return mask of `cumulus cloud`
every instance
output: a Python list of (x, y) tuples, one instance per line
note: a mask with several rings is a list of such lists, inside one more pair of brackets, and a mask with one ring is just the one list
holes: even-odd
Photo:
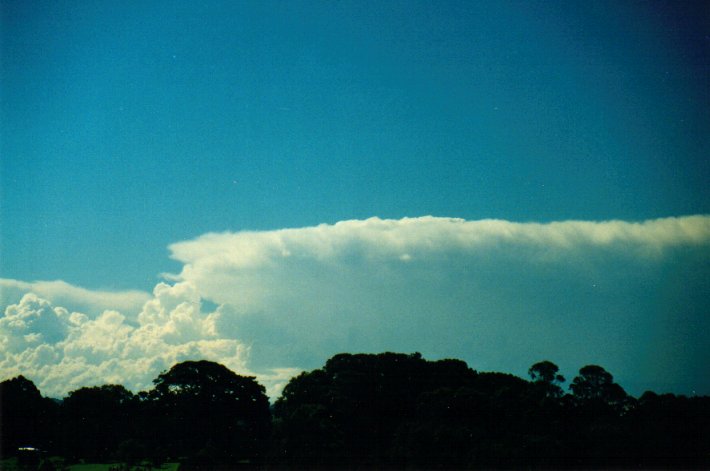
[[(273, 398), (299, 370), (319, 367), (330, 356), (341, 351), (419, 351), (429, 358), (458, 357), (468, 361), (474, 368), (523, 374), (531, 363), (546, 358), (558, 363), (570, 378), (579, 367), (593, 362), (605, 366), (633, 393), (646, 388), (710, 392), (710, 381), (703, 372), (710, 352), (709, 306), (710, 216), (693, 216), (636, 222), (563, 221), (546, 224), (425, 217), (396, 220), (371, 219), (296, 229), (210, 234), (171, 245), (172, 257), (183, 263), (182, 271), (156, 286), (151, 296), (138, 293), (131, 303), (123, 293), (114, 300), (105, 294), (67, 287), (73, 298), (97, 299), (89, 313), (55, 302), (69, 295), (41, 290), (44, 285), (5, 281), (5, 286), (23, 286), (30, 291), (6, 306), (0, 325), (0, 373), (5, 377), (22, 373), (36, 381), (44, 393), (59, 395), (79, 386), (115, 382), (136, 389), (147, 388), (159, 372), (182, 360), (204, 358), (219, 361), (240, 374), (256, 374)], [(128, 304), (111, 306), (117, 298)]]
[(0, 343), (3, 353), (0, 357), (0, 372), (6, 377), (21, 374), (34, 379), (45, 394), (61, 396), (78, 387), (97, 384), (119, 383), (136, 390), (148, 388), (157, 375), (177, 362), (189, 359), (209, 359), (219, 361), (236, 371), (250, 374), (244, 363), (249, 350), (236, 339), (218, 338), (212, 325), (219, 312), (205, 314), (201, 312), (199, 300), (195, 301), (194, 290), (181, 283), (170, 286), (162, 283), (155, 287), (154, 298), (144, 304), (136, 323), (127, 321), (127, 317), (115, 310), (106, 310), (93, 320), (84, 314), (53, 306), (50, 302), (31, 293), (24, 295), (20, 301), (7, 307), (4, 317), (0, 318)]
[(118, 291), (90, 290), (72, 285), (63, 281), (45, 281), (25, 282), (16, 280), (0, 278), (0, 306), (6, 306), (18, 302), (26, 293), (32, 293), (57, 305), (63, 306), (69, 309), (86, 313), (91, 316), (95, 316), (108, 309), (116, 310), (127, 313), (135, 313), (139, 312), (143, 304), (151, 298), (150, 293), (136, 290)]
[(33, 345), (54, 344), (64, 338), (68, 329), (67, 325), (70, 321), (70, 316), (66, 309), (53, 307), (48, 301), (39, 298), (33, 294), (26, 294), (18, 305), (11, 305), (5, 311), (5, 315), (0, 321), (0, 331), (5, 334), (0, 339), (0, 343), (4, 351), (13, 352), (22, 351)]

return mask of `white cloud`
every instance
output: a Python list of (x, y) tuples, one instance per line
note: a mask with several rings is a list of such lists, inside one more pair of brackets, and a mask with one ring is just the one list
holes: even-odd
[(139, 323), (129, 323), (124, 315), (114, 310), (107, 310), (94, 319), (80, 313), (70, 313), (62, 307), (55, 307), (50, 302), (31, 293), (25, 295), (18, 304), (12, 304), (5, 309), (5, 316), (0, 319), (0, 372), (4, 378), (22, 374), (35, 380), (44, 394), (62, 396), (71, 390), (82, 386), (110, 383), (119, 383), (135, 390), (151, 387), (151, 381), (162, 371), (178, 362), (190, 359), (208, 359), (222, 362), (235, 371), (245, 374), (251, 374), (245, 363), (249, 350), (236, 339), (218, 338), (212, 325), (219, 312), (201, 313), (199, 300), (185, 283), (179, 283), (174, 286), (159, 284), (155, 290), (155, 298), (147, 302), (137, 317)]
[(710, 216), (692, 216), (651, 220), (639, 223), (620, 221), (595, 222), (581, 221), (567, 221), (544, 224), (534, 223), (517, 223), (501, 220), (468, 221), (454, 218), (427, 217), (384, 220), (377, 218), (339, 222), (333, 225), (322, 224), (316, 227), (259, 232), (210, 233), (191, 241), (176, 243), (170, 246), (173, 258), (185, 263), (199, 262), (207, 265), (236, 267), (246, 269), (267, 265), (280, 258), (305, 257), (323, 260), (345, 256), (353, 252), (370, 257), (401, 257), (420, 252), (428, 253), (452, 250), (478, 250), (498, 244), (507, 244), (546, 247), (561, 249), (593, 245), (600, 246), (623, 243), (646, 249), (660, 249), (674, 246), (706, 244), (710, 241)]
[[(219, 361), (240, 374), (256, 375), (274, 398), (295, 372), (321, 366), (329, 356), (342, 351), (420, 351), (427, 357), (459, 357), (477, 368), (523, 373), (531, 363), (546, 358), (558, 363), (570, 378), (583, 364), (601, 363), (630, 389), (652, 386), (651, 377), (670, 387), (710, 391), (710, 381), (702, 374), (710, 343), (707, 314), (710, 309), (710, 216), (692, 216), (644, 221), (518, 223), (496, 220), (473, 221), (428, 217), (397, 220), (372, 219), (297, 229), (211, 234), (170, 246), (173, 257), (185, 264), (181, 273), (171, 277), (175, 284), (158, 283), (151, 296), (141, 292), (117, 293), (90, 292), (57, 281), (49, 285), (4, 280), (0, 286), (26, 294), (4, 305), (6, 314), (0, 320), (0, 376), (23, 374), (37, 382), (44, 394), (59, 395), (81, 386), (113, 382), (135, 389), (148, 388), (159, 372), (182, 360), (203, 358)], [(82, 303), (91, 310), (76, 309)]]
[(47, 344), (54, 344), (63, 339), (67, 332), (67, 324), (69, 320), (69, 314), (64, 308), (54, 308), (48, 301), (39, 298), (33, 294), (26, 294), (19, 304), (7, 307), (4, 317), (0, 319), (0, 344), (6, 352), (18, 352), (34, 345)]
[[(315, 367), (338, 351), (419, 350), (432, 356), (460, 356), (478, 367), (523, 372), (529, 364), (543, 357), (566, 361), (573, 369), (593, 361), (606, 365), (635, 382), (641, 374), (657, 374), (660, 362), (679, 372), (678, 362), (685, 362), (684, 368), (694, 368), (708, 335), (690, 332), (684, 347), (666, 342), (655, 326), (664, 322), (669, 334), (678, 335), (690, 321), (682, 317), (709, 307), (705, 299), (687, 305), (687, 297), (707, 289), (707, 263), (710, 246), (710, 216), (693, 216), (636, 222), (614, 221), (567, 221), (544, 224), (490, 220), (474, 221), (430, 217), (383, 220), (345, 221), (332, 225), (261, 232), (214, 233), (171, 245), (172, 257), (185, 265), (175, 279), (189, 282), (203, 297), (225, 306), (216, 327), (229, 335), (238, 335), (252, 346), (252, 365)], [(637, 353), (656, 347), (655, 363)], [(666, 288), (674, 276), (680, 276), (685, 283)]]
[(381, 270), (398, 261), (432, 263), (448, 258), (497, 256), (517, 258), (519, 262), (544, 261), (552, 262), (579, 256), (586, 259), (591, 251), (624, 249), (640, 256), (659, 256), (666, 250), (682, 247), (707, 246), (710, 242), (710, 216), (691, 216), (679, 218), (667, 218), (636, 223), (620, 221), (598, 222), (577, 221), (555, 222), (547, 224), (510, 222), (499, 220), (466, 221), (461, 219), (426, 217), (395, 220), (370, 219), (362, 221), (345, 221), (332, 225), (261, 232), (209, 233), (194, 240), (171, 244), (172, 257), (185, 265), (177, 280), (190, 280), (204, 298), (253, 310), (263, 308), (263, 302), (275, 295), (296, 290), (324, 275), (340, 277), (343, 271), (357, 269), (363, 273), (374, 268)]
[(93, 317), (106, 310), (111, 309), (133, 314), (139, 312), (143, 304), (150, 299), (150, 294), (145, 292), (136, 290), (120, 291), (90, 290), (72, 285), (63, 281), (43, 281), (27, 282), (0, 278), (0, 306), (6, 306), (18, 302), (26, 293), (32, 293), (57, 305), (63, 306), (70, 310), (83, 312)]

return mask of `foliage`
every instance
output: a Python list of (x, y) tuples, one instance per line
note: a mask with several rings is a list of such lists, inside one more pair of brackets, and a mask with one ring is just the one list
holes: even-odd
[(19, 447), (49, 448), (54, 445), (57, 405), (51, 399), (43, 398), (40, 392), (31, 381), (22, 376), (18, 376), (0, 383), (0, 457), (15, 456)]
[(560, 397), (564, 394), (560, 384), (566, 380), (562, 375), (558, 374), (559, 369), (557, 365), (547, 360), (532, 365), (528, 371), (528, 373), (534, 383), (549, 397)]
[(264, 388), (251, 377), (237, 375), (222, 365), (207, 361), (188, 361), (179, 364), (158, 376), (154, 382), (155, 386), (149, 397), (161, 422), (169, 455), (183, 454), (196, 455), (206, 448), (211, 449), (218, 460), (256, 457), (262, 454), (262, 446), (269, 434), (270, 422), (269, 404)]
[(63, 401), (61, 409), (63, 427), (61, 428), (65, 453), (70, 457), (94, 460), (110, 456), (118, 444), (132, 436), (134, 431), (132, 422), (126, 421), (126, 417), (135, 416), (136, 399), (132, 393), (119, 385), (106, 385), (95, 387), (86, 387), (70, 392), (67, 398)]
[(614, 382), (613, 376), (602, 367), (597, 365), (589, 365), (582, 367), (579, 371), (579, 376), (575, 377), (570, 385), (570, 388), (579, 406), (593, 413), (606, 413), (608, 409), (612, 409), (614, 413), (618, 414), (623, 412), (632, 406), (632, 400), (627, 394), (621, 386)]
[[(22, 376), (1, 382), (3, 469), (99, 469), (139, 467), (157, 469), (177, 468), (178, 458), (182, 469), (230, 469), (241, 467), (291, 468), (296, 467), (446, 469), (494, 468), (707, 467), (710, 463), (710, 398), (646, 393), (637, 400), (627, 395), (609, 372), (597, 365), (584, 366), (570, 384), (571, 394), (563, 395), (558, 367), (548, 360), (533, 364), (529, 371), (531, 382), (502, 372), (476, 372), (459, 360), (426, 361), (418, 354), (383, 353), (379, 354), (338, 354), (327, 361), (323, 367), (292, 378), (273, 407), (273, 420), (263, 388), (251, 377), (240, 376), (217, 363), (202, 361), (181, 363), (156, 377), (153, 389), (135, 394), (116, 384), (74, 390), (60, 403), (43, 397), (33, 383)], [(35, 446), (43, 451), (17, 452), (18, 446)], [(115, 463), (103, 465), (80, 463)]]

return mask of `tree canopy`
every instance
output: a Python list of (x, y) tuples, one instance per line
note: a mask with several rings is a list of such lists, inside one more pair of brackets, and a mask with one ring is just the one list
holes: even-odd
[(84, 387), (71, 392), (63, 401), (61, 410), (62, 414), (62, 439), (69, 456), (90, 459), (95, 459), (111, 454), (118, 444), (132, 436), (132, 424), (124, 419), (135, 415), (136, 399), (133, 394), (120, 385), (104, 385), (95, 387)]
[(570, 385), (570, 389), (573, 393), (574, 397), (582, 404), (589, 406), (606, 406), (621, 410), (629, 405), (630, 398), (621, 386), (614, 382), (612, 374), (606, 371), (603, 367), (596, 365), (589, 365), (582, 367), (579, 371), (579, 375), (575, 377)]
[(173, 366), (170, 370), (159, 375), (154, 381), (154, 389), (148, 393), (150, 410), (159, 418), (164, 431), (164, 446), (170, 454), (177, 455), (181, 453), (196, 454), (207, 449), (219, 459), (253, 458), (263, 452), (263, 444), (269, 433), (270, 421), (269, 403), (263, 386), (257, 383), (253, 377), (240, 376), (220, 364), (207, 361), (186, 361)]
[[(167, 460), (179, 460), (184, 469), (232, 468), (245, 465), (275, 469), (299, 467), (434, 469), (506, 468), (653, 467), (707, 467), (710, 463), (710, 398), (646, 393), (638, 399), (628, 396), (607, 370), (595, 364), (582, 367), (570, 386), (571, 394), (564, 394), (559, 386), (563, 380), (556, 365), (547, 360), (533, 364), (529, 369), (530, 381), (505, 373), (474, 371), (465, 362), (454, 359), (427, 361), (420, 354), (385, 353), (377, 354), (337, 354), (319, 368), (293, 377), (274, 404), (272, 417), (264, 389), (253, 377), (241, 376), (216, 363), (207, 361), (184, 361), (157, 376), (152, 389), (135, 394), (116, 384), (74, 389), (62, 402), (44, 398), (34, 384), (23, 376), (0, 382), (3, 457), (14, 455), (20, 447), (37, 447), (70, 461), (120, 461), (128, 464), (150, 459), (155, 465)], [(39, 465), (24, 464), (25, 469), (38, 469)]]
[(54, 445), (55, 434), (54, 425), (56, 421), (56, 404), (51, 400), (43, 397), (33, 382), (23, 376), (19, 376), (0, 383), (0, 456), (4, 456), (14, 453), (18, 447), (50, 447)]

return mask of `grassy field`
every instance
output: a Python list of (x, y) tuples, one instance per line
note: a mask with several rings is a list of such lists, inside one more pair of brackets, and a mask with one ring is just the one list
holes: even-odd
[(17, 469), (19, 469), (17, 465), (17, 459), (15, 458), (8, 458), (10, 459), (6, 459), (0, 460), (0, 470), (5, 471), (13, 471)]

